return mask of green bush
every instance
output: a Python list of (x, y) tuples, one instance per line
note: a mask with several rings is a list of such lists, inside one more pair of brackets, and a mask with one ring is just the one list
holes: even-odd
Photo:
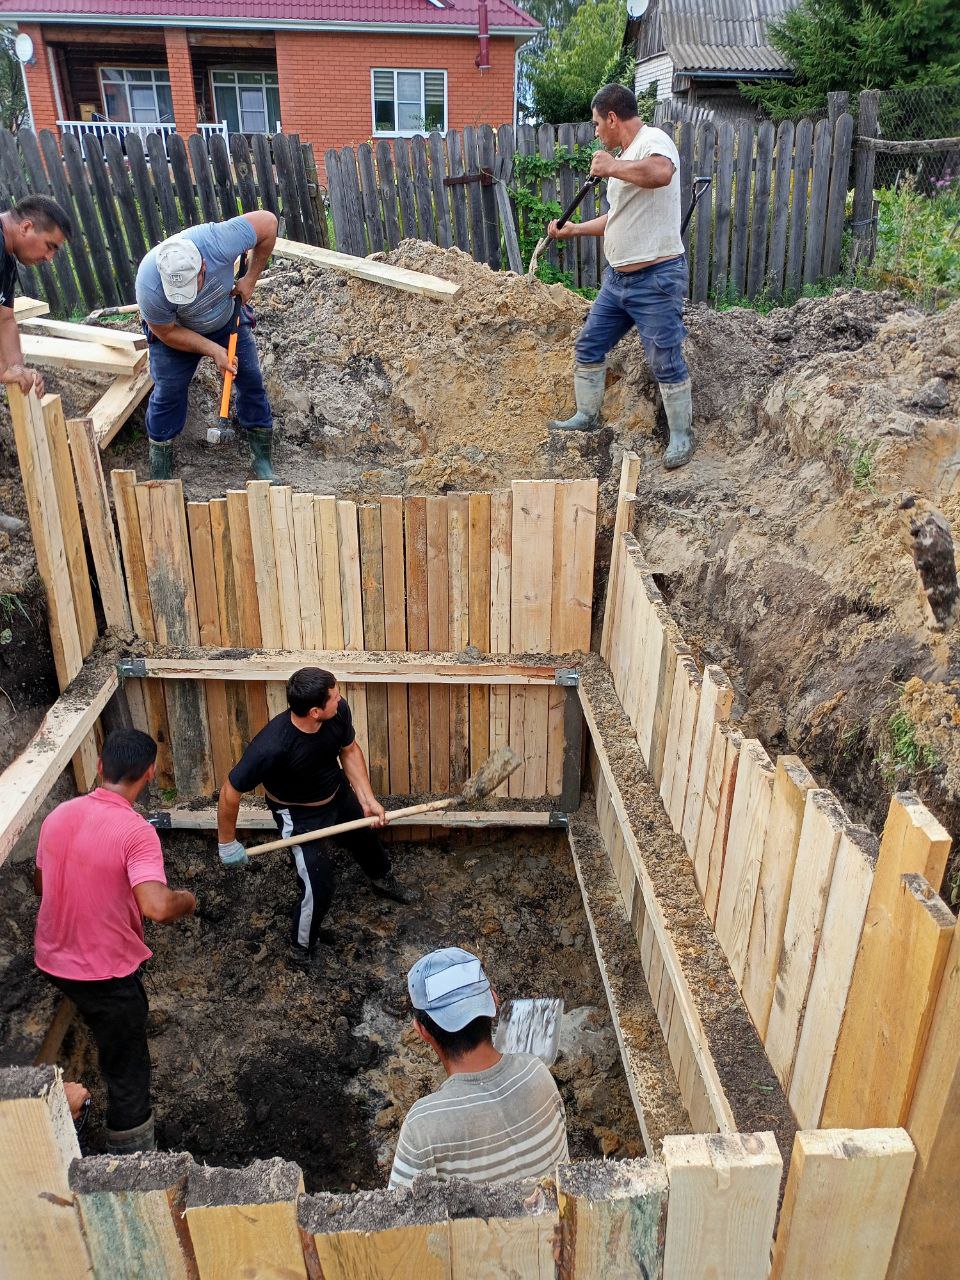
[(877, 248), (873, 263), (862, 272), (863, 283), (877, 287), (891, 287), (933, 302), (960, 294), (960, 179), (947, 176), (938, 182), (936, 195), (920, 194), (914, 178), (903, 181), (898, 188), (881, 189), (876, 194), (878, 205)]
[(555, 124), (588, 120), (591, 115), (591, 98), (606, 83), (623, 83), (633, 88), (636, 59), (622, 46), (626, 22), (626, 0), (584, 0), (566, 27), (550, 33), (549, 39), (541, 51), (527, 62), (526, 69), (533, 113), (542, 122)]

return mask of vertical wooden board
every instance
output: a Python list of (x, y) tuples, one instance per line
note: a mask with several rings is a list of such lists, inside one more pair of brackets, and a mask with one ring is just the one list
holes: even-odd
[[(405, 651), (407, 647), (404, 529), (403, 499), (398, 496), (383, 496), (380, 502), (383, 566), (385, 648), (391, 651)], [(401, 685), (392, 685), (387, 688), (390, 775), (389, 786), (391, 794), (407, 794), (410, 790), (410, 748), (408, 694), (407, 688)]]
[(715, 724), (727, 722), (733, 703), (733, 686), (720, 666), (708, 665), (704, 670), (690, 757), (690, 773), (684, 805), (681, 833), (689, 856), (693, 859), (696, 853), (699, 828), (703, 811), (706, 782)]
[[(511, 557), (511, 652), (548, 652), (551, 641), (552, 574), (554, 550), (554, 523), (557, 485), (553, 482), (513, 481), (513, 514)], [(549, 695), (548, 690), (527, 688), (516, 709), (511, 696), (511, 736), (523, 736), (523, 764), (509, 779), (509, 795), (514, 796), (541, 796), (546, 792)]]
[[(446, 651), (449, 646), (449, 589), (447, 503), (444, 497), (428, 497), (425, 502), (426, 513), (427, 571), (427, 617), (429, 650)], [(450, 707), (448, 690), (444, 687), (431, 686), (429, 690), (430, 722), (430, 790), (437, 792), (447, 792), (450, 780)]]
[(769, 1019), (803, 817), (806, 793), (816, 786), (815, 780), (797, 756), (782, 756), (777, 759), (766, 839), (763, 848), (759, 879), (741, 988), (742, 995), (761, 1039), (765, 1038)]
[[(220, 644), (230, 647), (241, 644), (239, 606), (230, 528), (230, 516), (227, 498), (210, 500), (210, 526), (219, 618)], [(226, 682), (227, 731), (231, 763), (237, 761), (252, 736), (249, 730), (247, 688), (235, 682)], [(217, 781), (221, 781), (222, 775), (217, 773)]]
[(670, 698), (666, 732), (664, 736), (664, 747), (660, 786), (660, 794), (665, 810), (669, 811), (669, 803), (672, 792), (678, 755), (678, 746), (684, 705), (691, 678), (691, 670), (695, 673), (696, 669), (692, 657), (685, 655), (678, 655)]
[(956, 1177), (960, 1162), (960, 1125), (956, 1124), (960, 1108), (960, 998), (960, 930), (955, 929), (906, 1126), (918, 1156), (900, 1222), (888, 1280), (940, 1280), (954, 1273), (957, 1265), (955, 1234), (942, 1228), (956, 1216)]
[(759, 741), (747, 739), (741, 748), (728, 832), (726, 851), (715, 922), (716, 933), (738, 983), (742, 979), (772, 795), (774, 768)]
[(90, 1275), (90, 1261), (66, 1176), (71, 1159), (79, 1156), (79, 1148), (62, 1085), (50, 1068), (50, 1081), (39, 1084), (34, 1096), (19, 1097), (6, 1094), (0, 1102), (0, 1201), (5, 1207), (0, 1219), (0, 1272), (6, 1280), (38, 1280), (42, 1277), (54, 1277), (58, 1280), (79, 1280)]
[[(259, 648), (262, 642), (260, 617), (248, 495), (246, 491), (230, 490), (226, 495), (231, 557), (236, 596), (238, 633), (234, 642), (246, 647)], [(263, 683), (251, 681), (244, 685), (247, 714), (247, 733), (251, 738), (263, 727), (267, 719), (266, 689)]]
[[(491, 494), (490, 576), (490, 652), (503, 653), (510, 651), (512, 555), (512, 492), (498, 491)], [(509, 742), (510, 728), (510, 689), (503, 687), (493, 687), (490, 691), (490, 752)], [(509, 785), (507, 781), (494, 793), (499, 796), (507, 796)]]
[(725, 294), (728, 284), (728, 271), (730, 256), (730, 234), (732, 218), (732, 204), (734, 157), (734, 132), (731, 123), (724, 122), (719, 125), (717, 132), (716, 188), (715, 195), (715, 219), (711, 289), (714, 296), (721, 297)]
[(259, 1280), (306, 1280), (307, 1275), (296, 1217), (295, 1203), (246, 1204), (187, 1207), (185, 1217), (196, 1257), (199, 1280), (235, 1280), (241, 1276), (255, 1276)]
[[(196, 597), (200, 643), (205, 646), (218, 647), (222, 644), (219, 602), (211, 532), (210, 508), (208, 503), (190, 502), (187, 507), (194, 589)], [(226, 684), (222, 680), (203, 681), (210, 735), (214, 786), (219, 785), (235, 762), (230, 740)]]
[(692, 658), (682, 662), (686, 679), (676, 681), (681, 686), (682, 702), (677, 729), (675, 750), (671, 760), (665, 763), (664, 778), (670, 777), (670, 786), (666, 806), (674, 831), (680, 832), (689, 777), (693, 739), (698, 711), (701, 686), (701, 677)]
[(681, 658), (692, 656), (688, 647), (677, 642), (673, 634), (676, 628), (665, 607), (655, 601), (654, 610), (664, 632), (664, 640), (657, 677), (657, 691), (650, 737), (649, 755), (647, 759), (648, 768), (655, 786), (660, 791), (663, 785), (663, 775), (668, 743), (674, 690)]
[(816, 1275), (847, 1280), (873, 1280), (885, 1276), (915, 1158), (913, 1145), (903, 1129), (834, 1130), (796, 1133), (772, 1262), (771, 1280), (808, 1280)]
[(750, 124), (742, 122), (737, 127), (734, 209), (730, 262), (729, 293), (734, 299), (744, 296), (746, 284), (747, 251), (750, 226), (749, 215), (752, 181), (753, 155), (755, 132)]
[(767, 1055), (785, 1091), (789, 1088), (798, 1037), (820, 939), (827, 897), (841, 834), (849, 824), (833, 794), (825, 789), (812, 789), (807, 795), (774, 991), (774, 996), (765, 1041)]
[[(543, 1212), (510, 1218), (453, 1218), (450, 1223), (450, 1280), (499, 1280), (504, 1276), (537, 1277), (549, 1275), (553, 1269), (554, 1236), (557, 1225), (556, 1212)], [(414, 1279), (420, 1280), (421, 1272)]]
[(560, 1273), (564, 1278), (597, 1276), (620, 1280), (658, 1280), (662, 1275), (662, 1244), (667, 1208), (667, 1181), (662, 1165), (651, 1160), (622, 1161), (561, 1166), (556, 1173), (560, 1216), (562, 1263)]
[(107, 1280), (111, 1277), (149, 1276), (151, 1280), (195, 1280), (197, 1272), (192, 1247), (179, 1236), (174, 1220), (181, 1212), (182, 1189), (175, 1184), (168, 1189), (73, 1192), (92, 1262), (94, 1280)]
[[(486, 493), (470, 493), (469, 499), (469, 643), (485, 655), (491, 652), (491, 495)], [(470, 772), (475, 772), (488, 756), (490, 748), (490, 688), (485, 686), (470, 686)]]
[[(158, 642), (175, 646), (198, 645), (200, 636), (181, 481), (149, 481), (135, 486), (152, 613)], [(198, 681), (168, 681), (164, 690), (177, 797), (184, 801), (213, 791), (212, 754), (204, 699)]]
[(300, 595), (293, 514), (292, 489), (288, 486), (274, 485), (269, 491), (279, 596), (281, 630), (283, 647), (289, 649), (301, 649), (304, 643), (301, 623), (299, 599)]
[[(424, 652), (429, 650), (429, 612), (428, 597), (426, 499), (422, 497), (404, 498), (404, 510), (407, 646), (409, 651)], [(411, 685), (408, 692), (410, 749), (410, 788), (416, 794), (425, 794), (431, 790), (430, 761), (430, 692), (426, 685)]]
[(121, 564), (99, 451), (90, 417), (68, 420), (67, 425), (69, 444), (82, 502), (84, 519), (90, 543), (106, 625), (127, 629), (131, 628), (131, 616), (122, 571)]
[[(469, 497), (465, 494), (451, 494), (447, 496), (449, 644), (452, 652), (460, 652), (469, 644)], [(450, 715), (450, 788), (459, 788), (469, 774), (469, 691), (467, 686), (451, 686), (449, 693)]]
[(317, 537), (313, 495), (305, 493), (293, 493), (292, 498), (292, 525), (294, 534), (296, 569), (299, 600), (300, 628), (303, 648), (320, 650), (324, 647), (322, 607), (320, 589)]
[[(368, 650), (384, 650), (385, 642), (382, 532), (379, 504), (363, 504), (358, 508), (364, 648)], [(371, 783), (375, 792), (385, 794), (389, 789), (389, 754), (386, 686), (371, 685), (366, 688), (367, 729), (369, 749), (368, 761)]]
[(641, 461), (637, 453), (625, 452), (622, 459), (611, 554), (604, 604), (604, 610), (600, 646), (601, 655), (609, 662), (609, 648), (620, 592), (620, 570), (623, 554), (623, 536), (629, 529), (633, 502), (635, 498), (640, 474)]
[(769, 224), (769, 209), (774, 141), (774, 125), (765, 120), (758, 129), (751, 221), (750, 249), (747, 279), (747, 295), (754, 299), (763, 287), (766, 273), (766, 260)]
[(730, 823), (739, 765), (742, 737), (737, 733), (724, 733), (718, 726), (716, 733), (721, 736), (724, 746), (723, 766), (719, 786), (717, 820), (707, 856), (706, 888), (704, 895), (704, 907), (711, 922), (715, 923), (726, 856)]
[(250, 481), (247, 486), (250, 530), (255, 575), (256, 597), (259, 602), (259, 620), (262, 646), (269, 649), (283, 648), (283, 640), (270, 493), (271, 487), (268, 481)]
[(900, 876), (911, 873), (923, 875), (931, 884), (940, 885), (950, 847), (950, 836), (914, 793), (904, 792), (893, 796), (882, 836), (867, 912), (831, 1075), (823, 1116), (824, 1128), (844, 1124), (843, 1116), (850, 1115), (854, 1125), (871, 1112), (868, 1081), (864, 1077), (862, 1054), (872, 1045), (878, 1022), (883, 1015), (890, 954), (898, 944), (895, 928), (895, 910), (901, 894)]
[(337, 650), (344, 648), (343, 609), (341, 591), (341, 568), (337, 500), (331, 496), (319, 496), (314, 498), (314, 516), (316, 533), (323, 641), (323, 648)]
[(345, 1230), (311, 1237), (316, 1250), (320, 1280), (451, 1280), (449, 1225), (445, 1221), (434, 1224), (392, 1228), (371, 1232)]
[(799, 292), (802, 280), (803, 249), (805, 241), (807, 202), (810, 170), (812, 157), (813, 123), (808, 119), (802, 119), (796, 124), (791, 180), (791, 209), (785, 273), (785, 288), (790, 294)]
[(827, 207), (832, 140), (830, 122), (826, 119), (820, 119), (814, 129), (813, 152), (813, 165), (811, 175), (810, 200), (806, 230), (806, 242), (803, 272), (803, 284), (812, 284), (818, 280), (821, 274)]
[[(709, 294), (709, 285), (714, 189), (712, 184), (706, 190), (699, 202), (695, 214), (696, 224), (694, 232), (694, 274), (691, 283), (691, 296), (694, 301), (707, 301)], [(713, 177), (717, 142), (717, 133), (714, 124), (703, 124), (698, 130), (698, 147), (696, 171), (697, 175)]]
[(340, 565), (342, 622), (343, 626), (343, 649), (353, 651), (364, 649), (363, 610), (357, 507), (353, 501), (337, 500), (338, 538)]
[(642, 582), (647, 603), (647, 621), (643, 639), (644, 653), (642, 686), (638, 693), (636, 716), (636, 728), (638, 743), (645, 762), (653, 775), (651, 767), (657, 722), (657, 710), (660, 699), (662, 681), (667, 678), (669, 662), (665, 654), (668, 638), (658, 606), (659, 596), (652, 598), (648, 589), (648, 581), (645, 575)]
[(669, 1183), (669, 1195), (664, 1257), (664, 1280), (767, 1280), (782, 1164), (772, 1133), (666, 1136), (662, 1147)]
[(825, 278), (835, 277), (840, 269), (842, 241), (847, 194), (850, 173), (851, 151), (854, 125), (852, 117), (844, 112), (838, 119), (834, 130), (829, 192), (826, 216), (822, 273)]
[(793, 1113), (802, 1128), (817, 1128), (819, 1122), (866, 911), (877, 855), (877, 841), (866, 828), (851, 825), (845, 828), (840, 836), (813, 973), (802, 1022), (788, 1096)]
[(795, 131), (793, 122), (787, 120), (781, 122), (777, 129), (776, 150), (774, 166), (773, 212), (766, 280), (766, 287), (771, 297), (778, 298), (782, 295), (786, 254), (787, 229), (790, 204), (790, 183)]
[[(111, 478), (119, 537), (125, 571), (133, 628), (144, 640), (155, 641), (156, 636), (150, 599), (136, 496), (136, 473), (131, 470), (112, 470)], [(147, 730), (158, 744), (156, 780), (159, 787), (168, 789), (174, 786), (173, 767), (163, 690), (160, 681), (145, 680), (139, 682), (147, 717)]]

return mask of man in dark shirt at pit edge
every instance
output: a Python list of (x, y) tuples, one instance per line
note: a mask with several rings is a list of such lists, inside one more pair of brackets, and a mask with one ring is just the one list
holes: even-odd
[[(364, 817), (375, 817), (382, 827), (386, 813), (373, 793), (363, 752), (357, 742), (350, 709), (340, 694), (332, 672), (309, 666), (296, 671), (287, 682), (288, 710), (274, 717), (253, 739), (220, 788), (218, 811), (219, 856), (225, 865), (239, 865), (248, 861), (244, 847), (235, 837), (241, 794), (263, 784), (269, 806), (282, 838)], [(333, 896), (335, 874), (328, 841), (320, 840), (290, 847), (291, 863), (297, 875), (298, 893), (292, 921), (292, 941), (296, 958), (308, 958), (316, 943), (334, 941), (333, 934), (320, 928)], [(373, 890), (381, 896), (406, 904), (416, 897), (397, 882), (382, 844), (374, 828), (365, 828), (336, 837), (370, 879)]]

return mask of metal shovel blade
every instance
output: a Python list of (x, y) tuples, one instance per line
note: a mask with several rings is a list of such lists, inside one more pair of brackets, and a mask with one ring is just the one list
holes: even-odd
[(499, 1053), (524, 1053), (538, 1056), (547, 1066), (551, 1066), (557, 1057), (564, 1006), (563, 1000), (558, 998), (533, 998), (529, 999), (516, 999), (506, 1002), (500, 1014), (493, 1044)]

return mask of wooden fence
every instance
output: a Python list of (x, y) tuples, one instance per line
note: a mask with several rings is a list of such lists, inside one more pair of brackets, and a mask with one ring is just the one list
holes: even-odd
[[(720, 667), (700, 671), (668, 613), (635, 541), (626, 530), (638, 459), (625, 456), (602, 651), (669, 819), (684, 841), (703, 902), (770, 1060), (800, 1127), (905, 1125), (922, 1151), (905, 1218), (903, 1257), (937, 1249), (926, 1204), (946, 1204), (955, 1119), (943, 1103), (960, 1089), (960, 1040), (947, 1029), (956, 1013), (960, 978), (960, 936), (954, 916), (938, 895), (951, 837), (914, 795), (894, 795), (881, 841), (848, 819), (839, 803), (793, 755), (770, 760), (761, 744), (727, 728), (733, 691)], [(904, 1261), (898, 1275), (919, 1275)]]
[[(590, 647), (598, 481), (514, 482), (510, 491), (425, 497), (385, 497), (361, 504), (255, 482), (220, 499), (185, 505), (180, 481), (137, 483), (133, 471), (113, 471), (112, 482), (134, 631), (163, 645), (311, 650), (459, 652), (470, 646), (481, 653), (563, 653)], [(560, 795), (564, 749), (563, 688), (349, 686), (345, 689), (376, 793), (396, 795), (454, 790), (497, 747), (509, 741), (525, 761), (508, 783), (509, 796)], [(144, 681), (148, 729), (160, 744), (160, 785), (175, 786), (180, 800), (210, 794), (266, 719), (286, 706), (282, 684)]]
[[(699, 302), (724, 295), (755, 297), (762, 292), (774, 298), (839, 274), (853, 141), (853, 119), (846, 112), (835, 120), (753, 124), (663, 124), (678, 144), (682, 206), (689, 206), (694, 176), (711, 175), (714, 183), (699, 203), (685, 237), (690, 264), (690, 297)], [(358, 255), (394, 247), (406, 236), (456, 246), (496, 269), (518, 266), (507, 250), (517, 234), (528, 244), (545, 231), (545, 224), (530, 222), (528, 210), (497, 196), (497, 186), (509, 181), (515, 154), (553, 157), (557, 148), (587, 147), (593, 138), (592, 125), (481, 128), (431, 136), (328, 151), (325, 160), (337, 247)], [(604, 265), (601, 240), (590, 237), (551, 246), (546, 260), (569, 273), (575, 286), (597, 287)], [(534, 182), (532, 191), (543, 201), (567, 205), (583, 179), (583, 172), (564, 164), (557, 175)], [(607, 208), (601, 196), (590, 193), (579, 216), (585, 221)]]
[(53, 196), (72, 215), (75, 231), (72, 242), (59, 251), (53, 263), (20, 270), (25, 292), (47, 298), (54, 316), (65, 317), (100, 307), (133, 302), (137, 265), (150, 247), (185, 227), (264, 208), (276, 213), (288, 238), (316, 245), (328, 244), (326, 221), (311, 145), (301, 144), (298, 135), (230, 135), (229, 143), (219, 134), (189, 136), (149, 134), (145, 143), (138, 134), (128, 134), (122, 142), (109, 134), (102, 141), (89, 133), (80, 140), (66, 133), (59, 142), (54, 132), (22, 129), (15, 134), (0, 129), (0, 186), (9, 204), (32, 192)]

